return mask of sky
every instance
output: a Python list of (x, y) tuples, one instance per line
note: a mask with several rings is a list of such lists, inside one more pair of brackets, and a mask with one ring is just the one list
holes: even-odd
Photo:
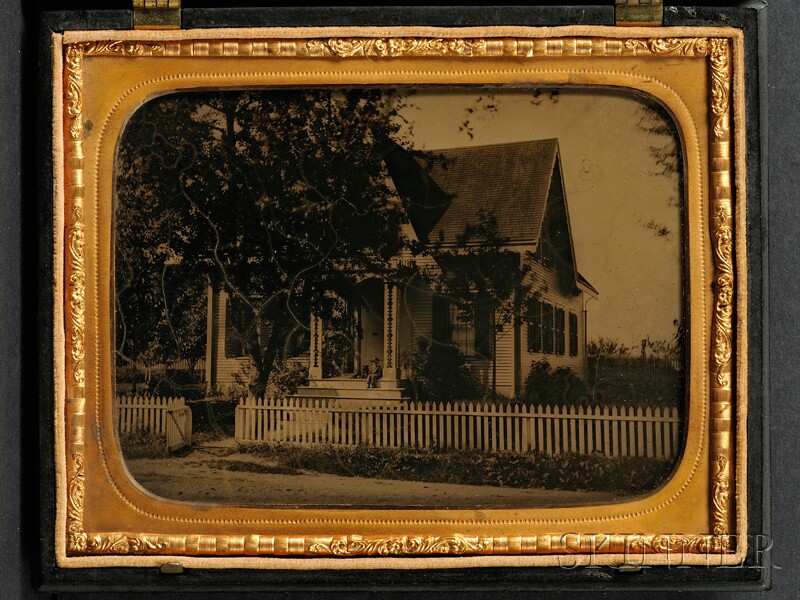
[(545, 89), (537, 97), (532, 90), (496, 91), (492, 96), (471, 90), (419, 90), (402, 114), (412, 125), (406, 137), (416, 149), (426, 150), (558, 138), (568, 209), (578, 270), (599, 292), (598, 298), (587, 301), (588, 339), (610, 338), (636, 348), (646, 336), (653, 340), (671, 340), (675, 332), (673, 321), (681, 315), (681, 217), (679, 203), (682, 196), (678, 174), (664, 175), (651, 146), (673, 154), (677, 141), (669, 135), (648, 133), (641, 126), (646, 101), (627, 91), (563, 89), (553, 99)]

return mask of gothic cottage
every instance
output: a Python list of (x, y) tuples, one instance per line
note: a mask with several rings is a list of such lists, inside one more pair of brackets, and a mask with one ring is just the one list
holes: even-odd
[[(346, 337), (348, 343), (336, 345), (343, 353), (340, 372), (333, 378), (323, 373), (327, 324), (316, 316), (285, 344), (285, 358), (308, 362), (310, 383), (297, 394), (357, 399), (362, 398), (400, 399), (407, 396), (400, 356), (414, 348), (420, 336), (438, 343), (455, 344), (466, 357), (470, 367), (486, 385), (510, 397), (518, 393), (533, 362), (545, 359), (554, 367), (567, 367), (583, 378), (585, 370), (586, 326), (585, 302), (598, 293), (577, 270), (557, 139), (437, 150), (435, 161), (416, 157), (392, 143), (383, 156), (390, 183), (409, 216), (404, 235), (420, 245), (444, 248), (458, 244), (464, 230), (490, 215), (505, 249), (522, 260), (533, 257), (527, 276), (534, 293), (525, 298), (524, 318), (513, 319), (493, 335), (489, 332), (493, 316), (476, 310), (470, 323), (464, 320), (456, 304), (421, 281), (401, 286), (367, 276), (360, 278), (337, 327), (337, 335)], [(224, 291), (208, 289), (206, 381), (209, 388), (222, 390), (234, 383), (234, 375), (249, 361), (232, 325), (231, 305)], [(378, 390), (367, 390), (365, 382), (355, 377), (374, 356), (382, 360), (383, 376)], [(438, 268), (429, 257), (427, 268)], [(399, 256), (398, 264), (409, 257)]]

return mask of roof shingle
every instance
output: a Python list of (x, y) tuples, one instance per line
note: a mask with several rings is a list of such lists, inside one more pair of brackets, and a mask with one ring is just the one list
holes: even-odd
[(496, 145), (454, 148), (435, 151), (434, 155), (442, 156), (444, 160), (435, 160), (425, 169), (430, 177), (445, 194), (451, 198), (451, 203), (428, 235), (429, 239), (452, 243), (463, 233), (466, 226), (478, 224), (480, 213), (493, 214), (497, 221), (498, 234), (513, 244), (537, 244), (558, 149), (557, 139), (548, 139)]

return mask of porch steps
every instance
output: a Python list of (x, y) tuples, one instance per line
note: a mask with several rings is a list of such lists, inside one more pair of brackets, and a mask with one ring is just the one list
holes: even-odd
[(311, 380), (306, 387), (310, 387), (324, 389), (388, 389), (392, 389), (392, 383), (382, 380), (377, 380), (378, 388), (367, 388), (367, 379), (363, 378), (337, 377), (339, 378), (329, 378), (318, 380)]
[(377, 388), (368, 388), (366, 379), (346, 378), (330, 378), (332, 379), (314, 380), (310, 381), (308, 386), (299, 387), (294, 397), (317, 398), (337, 398), (342, 399), (383, 401), (388, 400), (405, 400), (409, 398), (403, 386), (395, 382), (379, 381)]
[(368, 400), (372, 399), (391, 400), (403, 400), (409, 398), (401, 388), (393, 389), (346, 389), (301, 387), (294, 396), (298, 397), (313, 398), (338, 398), (361, 399)]

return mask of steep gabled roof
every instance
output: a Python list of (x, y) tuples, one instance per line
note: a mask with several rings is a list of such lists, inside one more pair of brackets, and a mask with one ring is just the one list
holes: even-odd
[(430, 178), (452, 200), (450, 205), (428, 235), (431, 240), (453, 243), (464, 231), (465, 224), (479, 224), (481, 212), (495, 216), (499, 235), (508, 239), (510, 244), (536, 245), (539, 239), (548, 193), (551, 185), (558, 148), (557, 140), (550, 139), (497, 145), (455, 148), (435, 151), (444, 160), (433, 161), (428, 171)]
[(577, 272), (561, 173), (557, 138), (513, 143), (453, 148), (433, 151), (429, 153), (411, 152), (390, 141), (384, 148), (382, 155), (397, 192), (402, 200), (417, 239), (423, 243), (456, 244), (467, 226), (481, 223), (481, 214), (492, 215), (496, 220), (498, 236), (508, 240), (508, 246), (523, 246), (534, 251), (539, 245), (546, 214), (553, 211), (564, 225), (567, 238), (562, 251), (569, 282), (566, 289), (580, 288), (595, 295), (597, 291)]
[(403, 199), (407, 214), (420, 241), (453, 243), (463, 232), (466, 224), (478, 224), (481, 211), (497, 218), (498, 233), (512, 244), (537, 245), (549, 188), (551, 184), (558, 152), (558, 140), (549, 139), (514, 143), (445, 149), (423, 154), (410, 152), (391, 141), (384, 148), (382, 156), (398, 193)]

